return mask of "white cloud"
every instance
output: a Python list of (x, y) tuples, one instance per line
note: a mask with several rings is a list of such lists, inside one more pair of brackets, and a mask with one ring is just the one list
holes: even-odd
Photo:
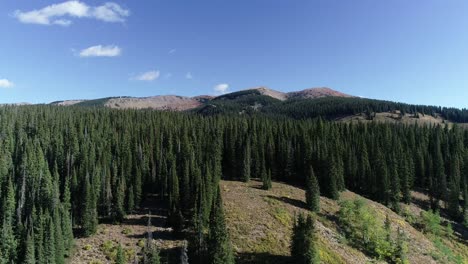
[(10, 81), (7, 79), (0, 79), (0, 88), (9, 88), (14, 86), (14, 83)]
[(167, 53), (171, 54), (175, 53), (177, 50), (176, 49), (172, 49)]
[(224, 94), (228, 92), (229, 90), (229, 85), (225, 83), (221, 83), (223, 84), (219, 84), (215, 86), (214, 87), (213, 89), (216, 94)]
[(126, 16), (127, 18), (130, 14), (129, 10), (124, 9), (119, 6), (118, 4), (110, 2), (108, 2), (101, 6), (95, 7), (93, 11), (92, 12), (92, 16), (96, 18), (97, 19), (107, 22), (124, 22)]
[(99, 45), (97, 45), (81, 50), (79, 54), (80, 57), (115, 57), (120, 55), (121, 54), (121, 50), (118, 46), (112, 45), (105, 46)]
[(142, 81), (152, 81), (158, 79), (160, 75), (160, 73), (161, 72), (157, 71), (152, 70), (154, 71), (149, 71), (141, 74), (134, 78), (137, 80)]
[(68, 26), (72, 24), (72, 21), (64, 19), (59, 19), (52, 22), (54, 23), (52, 24), (64, 26)]
[(188, 72), (185, 76), (186, 79), (193, 79), (193, 74), (192, 76), (191, 72)]
[(63, 17), (70, 18), (92, 18), (107, 22), (124, 22), (126, 17), (130, 16), (130, 11), (122, 8), (118, 4), (110, 2), (104, 4), (104, 5), (93, 7), (79, 1), (73, 0), (75, 1), (67, 1), (62, 3), (50, 5), (38, 10), (26, 11), (16, 10), (13, 15), (22, 23), (46, 25), (53, 25), (68, 26), (73, 23), (70, 19), (66, 19)]

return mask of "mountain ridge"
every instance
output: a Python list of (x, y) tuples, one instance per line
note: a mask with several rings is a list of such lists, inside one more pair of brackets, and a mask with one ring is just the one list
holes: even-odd
[(312, 99), (326, 97), (356, 97), (332, 89), (327, 87), (310, 88), (298, 91), (288, 92), (283, 92), (268, 88), (269, 87), (256, 87), (246, 89), (217, 96), (203, 95), (191, 96), (171, 95), (160, 95), (141, 97), (120, 96), (92, 99), (72, 99), (55, 101), (48, 104), (53, 105), (65, 106), (78, 105), (87, 105), (87, 103), (99, 100), (103, 102), (103, 106), (121, 109), (144, 109), (148, 108), (158, 110), (168, 110), (183, 111), (196, 108), (207, 102), (239, 93), (251, 92), (256, 91), (261, 95), (284, 101), (291, 99)]

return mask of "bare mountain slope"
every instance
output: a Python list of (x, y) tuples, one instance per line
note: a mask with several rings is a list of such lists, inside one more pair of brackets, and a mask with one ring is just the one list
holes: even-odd
[(130, 98), (114, 98), (110, 99), (104, 104), (106, 107), (122, 109), (148, 109), (146, 108), (161, 110), (167, 110), (182, 111), (195, 108), (201, 105), (200, 100), (193, 98), (181, 96), (169, 95), (164, 96), (157, 96), (138, 98), (128, 97)]
[(310, 99), (326, 97), (355, 97), (332, 89), (327, 87), (322, 87), (320, 88), (312, 88), (294, 92), (287, 93), (288, 100), (289, 99)]

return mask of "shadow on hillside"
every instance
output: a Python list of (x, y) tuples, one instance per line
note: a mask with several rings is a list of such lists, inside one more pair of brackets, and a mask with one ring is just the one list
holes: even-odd
[(291, 257), (287, 256), (278, 255), (274, 255), (269, 253), (239, 253), (236, 257), (236, 263), (249, 264), (293, 264)]
[[(122, 224), (129, 225), (142, 225), (146, 226), (148, 223), (148, 217), (147, 215), (143, 215), (139, 217), (128, 218), (123, 220)], [(160, 228), (166, 227), (166, 218), (162, 216), (158, 215), (151, 215), (151, 225), (155, 227), (162, 227)]]
[(459, 223), (452, 223), (452, 227), (454, 231), (454, 233), (460, 243), (462, 243), (468, 246), (468, 229), (463, 225)]
[(300, 208), (305, 209), (307, 210), (307, 206), (306, 203), (300, 200), (287, 197), (284, 196), (280, 197), (269, 195), (266, 196), (266, 197), (292, 205), (292, 206)]
[[(178, 239), (171, 230), (156, 230), (155, 232), (154, 230), (152, 235), (155, 240), (173, 241), (177, 241)], [(142, 239), (147, 237), (147, 233), (145, 232), (141, 234), (137, 234), (127, 235), (127, 237), (132, 238)]]
[(161, 249), (159, 255), (160, 255), (161, 263), (179, 263), (180, 261), (180, 257), (182, 250), (182, 248), (180, 247), (173, 247), (175, 248), (167, 249)]

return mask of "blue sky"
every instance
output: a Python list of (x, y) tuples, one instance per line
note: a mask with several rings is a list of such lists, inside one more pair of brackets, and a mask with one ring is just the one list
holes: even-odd
[(144, 96), (167, 94), (191, 95), (212, 94), (260, 86), (264, 86), (283, 91), (291, 91), (314, 87), (326, 86), (350, 94), (366, 97), (413, 103), (461, 107), (468, 107), (468, 1), (460, 0), (396, 0), (392, 1), (374, 0), (300, 0), (182, 1), (178, 0), (124, 1), (29, 1), (1, 0), (0, 8), (0, 103), (25, 102), (39, 103), (63, 99), (81, 99), (123, 95)]

